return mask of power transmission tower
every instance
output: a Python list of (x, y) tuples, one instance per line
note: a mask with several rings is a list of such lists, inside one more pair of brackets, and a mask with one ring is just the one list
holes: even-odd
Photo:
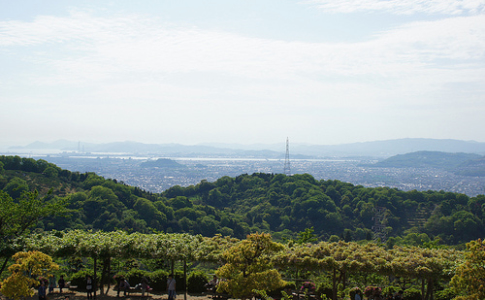
[(284, 166), (284, 174), (288, 176), (291, 176), (290, 162), (289, 155), (289, 140), (287, 136), (286, 147), (285, 163)]
[(381, 244), (382, 243), (386, 242), (387, 238), (386, 229), (385, 231), (387, 220), (386, 215), (387, 209), (384, 207), (380, 207), (376, 206), (374, 210), (374, 226), (372, 226), (372, 228), (374, 232), (374, 241), (377, 242), (380, 240)]

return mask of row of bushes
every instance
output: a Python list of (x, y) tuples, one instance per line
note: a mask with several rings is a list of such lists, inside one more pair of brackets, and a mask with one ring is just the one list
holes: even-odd
[[(111, 278), (111, 284), (116, 284), (116, 277), (121, 276), (127, 279), (131, 286), (134, 286), (142, 281), (143, 276), (148, 278), (150, 287), (159, 292), (167, 291), (167, 280), (170, 272), (163, 270), (159, 270), (152, 272), (137, 269), (133, 269), (127, 272), (122, 272)], [(205, 291), (205, 285), (208, 281), (208, 277), (206, 273), (200, 270), (194, 270), (187, 275), (187, 291), (191, 293), (201, 293)], [(71, 276), (71, 284), (77, 286), (81, 289), (86, 289), (86, 277), (88, 274), (92, 275), (92, 271), (79, 271)], [(421, 300), (421, 291), (414, 288), (409, 288), (404, 291), (403, 300)], [(452, 299), (456, 296), (450, 288), (435, 292), (435, 300), (448, 300)], [(185, 291), (185, 281), (182, 271), (175, 271), (174, 276), (177, 282), (176, 289), (180, 292)], [(332, 288), (327, 285), (318, 285), (315, 290), (315, 295), (326, 295), (329, 300), (332, 296)], [(275, 298), (281, 297), (281, 290), (293, 290), (297, 288), (294, 282), (288, 282), (287, 286), (277, 291), (268, 293)], [(382, 295), (394, 294), (401, 289), (394, 286), (389, 286), (381, 290)], [(98, 274), (98, 282), (101, 280), (99, 272)], [(366, 290), (370, 288), (377, 288), (375, 287), (367, 287)], [(348, 294), (349, 291), (343, 294)]]
[[(380, 290), (380, 294), (386, 297), (389, 295), (395, 295), (399, 291), (403, 289), (396, 286), (389, 286), (382, 289), (378, 287), (372, 286), (368, 286), (363, 291), (356, 287), (349, 290), (344, 291), (340, 291), (341, 298), (344, 298), (344, 295), (350, 295), (353, 300), (356, 292), (360, 291), (361, 296), (363, 293), (367, 299), (372, 295), (372, 291), (376, 289)], [(451, 288), (447, 288), (442, 290), (438, 291), (434, 294), (434, 300), (453, 300), (457, 295)], [(422, 300), (421, 290), (414, 288), (409, 288), (404, 291), (403, 296), (403, 300)], [(321, 296), (325, 295), (330, 300), (332, 296), (332, 288), (327, 285), (321, 285), (316, 288), (315, 293), (316, 295)]]
[[(145, 277), (149, 280), (150, 287), (157, 291), (161, 292), (167, 290), (167, 281), (169, 274), (169, 272), (162, 270), (152, 272), (136, 269), (125, 272), (119, 273), (110, 279), (110, 284), (116, 284), (116, 277), (123, 277), (127, 279), (131, 286), (135, 286), (136, 284), (141, 283), (142, 278)], [(205, 291), (204, 285), (208, 282), (208, 276), (203, 271), (195, 270), (188, 274), (187, 279), (187, 291), (191, 293), (201, 293)], [(72, 285), (77, 286), (81, 289), (86, 289), (86, 275), (93, 275), (92, 271), (84, 271), (84, 270), (73, 274), (70, 279)], [(179, 271), (175, 271), (174, 276), (177, 283), (176, 285), (177, 291), (185, 291), (185, 282), (183, 272)], [(101, 274), (97, 273), (97, 279), (98, 283), (101, 279)]]
[[(434, 297), (435, 300), (449, 300), (453, 299), (457, 296), (455, 292), (450, 288), (445, 289), (441, 290), (435, 292)], [(403, 300), (421, 300), (422, 298), (421, 290), (414, 288), (409, 288), (404, 291), (403, 296)], [(385, 296), (389, 295), (393, 295), (402, 289), (396, 286), (389, 286), (382, 289), (381, 294)], [(371, 290), (377, 287), (368, 286), (364, 291), (364, 295), (368, 297), (371, 295)]]

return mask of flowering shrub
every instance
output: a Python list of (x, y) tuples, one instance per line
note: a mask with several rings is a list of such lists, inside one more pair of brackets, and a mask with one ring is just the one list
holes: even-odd
[(303, 291), (307, 290), (305, 291), (313, 291), (311, 292), (315, 291), (316, 286), (315, 285), (313, 282), (307, 281), (306, 282), (305, 281), (301, 287), (301, 290)]
[(118, 282), (123, 279), (124, 279), (124, 276), (120, 274), (117, 274), (113, 276), (113, 281), (114, 279), (117, 283)]
[(370, 297), (372, 295), (380, 295), (381, 293), (381, 288), (373, 286), (367, 286), (364, 291), (364, 295), (367, 297)]

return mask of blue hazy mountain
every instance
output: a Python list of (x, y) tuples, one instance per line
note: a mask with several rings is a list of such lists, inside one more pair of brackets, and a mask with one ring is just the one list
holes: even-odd
[[(98, 144), (61, 140), (51, 143), (35, 142), (25, 146), (10, 147), (9, 150), (22, 151), (29, 151), (47, 149), (56, 149), (63, 151), (120, 153), (141, 154), (151, 154), (171, 156), (184, 156), (207, 155), (213, 156), (283, 158), (286, 150), (285, 143), (275, 144), (259, 144), (249, 145), (227, 144), (205, 144), (193, 145), (171, 144), (148, 144), (130, 141)], [(290, 144), (290, 154), (292, 158), (329, 157), (339, 157), (360, 156), (379, 157), (383, 158), (395, 155), (423, 151), (434, 151), (456, 153), (472, 153), (485, 155), (485, 143), (469, 141), (442, 139), (427, 139), (421, 138), (415, 139), (402, 139), (333, 145)]]
[[(417, 139), (407, 138), (409, 139), (401, 139), (380, 141), (356, 143), (338, 145), (322, 146), (314, 145), (304, 146), (305, 154), (310, 155), (317, 155), (317, 153), (324, 153), (328, 156), (361, 156), (384, 157), (420, 151), (435, 151), (457, 153), (455, 152), (472, 153), (485, 155), (485, 143), (481, 143), (473, 141), (468, 141), (441, 139), (425, 139), (421, 138)], [(293, 151), (299, 151), (299, 146), (292, 146)]]
[(453, 153), (434, 151), (420, 151), (409, 153), (396, 155), (371, 165), (375, 167), (396, 168), (404, 168), (408, 167), (421, 168), (436, 168), (440, 169), (453, 170), (459, 166), (464, 164), (469, 161), (478, 159), (483, 157), (481, 155), (470, 153)]
[(386, 159), (373, 164), (368, 164), (364, 166), (371, 167), (394, 168), (432, 168), (445, 170), (457, 174), (455, 175), (472, 176), (485, 176), (485, 156), (471, 153), (452, 153), (433, 151), (420, 151), (411, 153), (395, 155)]

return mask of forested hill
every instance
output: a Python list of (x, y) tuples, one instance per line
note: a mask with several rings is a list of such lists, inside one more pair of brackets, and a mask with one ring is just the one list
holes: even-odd
[(397, 168), (436, 168), (445, 170), (463, 175), (474, 176), (481, 176), (479, 174), (485, 174), (484, 157), (478, 154), (466, 153), (452, 153), (432, 151), (419, 151), (410, 153), (393, 156), (371, 165), (374, 167)]
[(150, 232), (154, 230), (169, 232), (187, 232), (209, 236), (219, 233), (242, 238), (248, 233), (259, 231), (271, 232), (275, 238), (292, 238), (297, 233), (313, 227), (319, 239), (338, 238), (349, 240), (373, 239), (375, 208), (385, 208), (385, 230), (393, 242), (413, 242), (417, 243), (438, 237), (445, 243), (454, 244), (466, 242), (484, 236), (485, 196), (469, 197), (463, 194), (431, 191), (425, 192), (412, 191), (408, 192), (387, 188), (367, 188), (333, 180), (316, 180), (309, 174), (287, 176), (280, 174), (257, 173), (250, 175), (244, 174), (234, 178), (223, 177), (214, 182), (203, 181), (194, 186), (185, 187), (175, 186), (160, 194), (153, 194), (111, 179), (105, 179), (93, 173), (79, 173), (63, 170), (43, 160), (6, 156), (0, 156), (0, 189), (17, 199), (23, 191), (37, 189), (44, 195), (51, 187), (55, 191), (47, 197), (70, 195), (69, 213), (64, 217), (45, 219), (37, 225), (43, 230), (76, 228), (112, 230), (121, 229), (131, 231)]

